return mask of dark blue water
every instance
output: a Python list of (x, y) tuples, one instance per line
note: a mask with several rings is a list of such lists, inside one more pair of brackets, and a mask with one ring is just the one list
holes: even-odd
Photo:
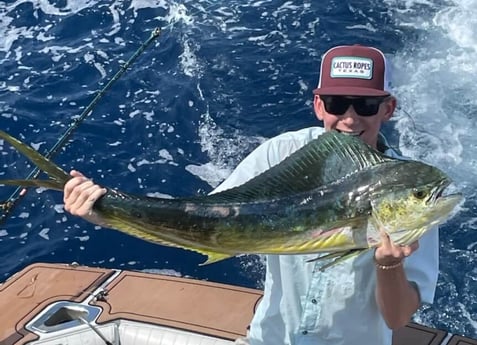
[[(162, 28), (162, 33), (102, 98), (93, 111), (78, 127), (54, 160), (66, 169), (76, 168), (103, 184), (139, 194), (182, 196), (208, 192), (229, 174), (236, 164), (264, 139), (286, 131), (317, 124), (312, 112), (312, 89), (317, 85), (320, 56), (333, 45), (356, 43), (376, 45), (392, 59), (395, 70), (394, 90), (400, 101), (400, 110), (384, 130), (394, 144), (409, 156), (425, 160), (446, 170), (467, 197), (464, 210), (441, 229), (441, 271), (435, 304), (420, 311), (415, 320), (456, 333), (477, 337), (476, 272), (476, 209), (475, 204), (476, 130), (475, 71), (477, 1), (337, 1), (185, 1), (19, 0), (0, 2), (0, 128), (24, 140), (42, 152), (47, 152), (119, 69), (149, 37), (156, 27)], [(263, 279), (262, 261), (258, 257), (244, 256), (205, 266), (198, 266), (205, 258), (193, 252), (154, 245), (112, 230), (101, 229), (63, 212), (61, 193), (31, 189), (0, 227), (0, 276), (2, 280), (29, 264), (42, 261), (141, 270), (151, 270), (259, 288)], [(0, 142), (1, 177), (25, 177), (33, 167), (7, 145)], [(0, 189), (0, 199), (7, 199), (15, 189), (4, 187)]]

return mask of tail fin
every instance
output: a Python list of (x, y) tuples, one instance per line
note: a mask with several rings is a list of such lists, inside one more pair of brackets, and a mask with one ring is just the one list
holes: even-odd
[(29, 146), (5, 132), (0, 130), (0, 139), (3, 139), (9, 143), (21, 153), (25, 156), (42, 171), (48, 174), (49, 179), (47, 180), (34, 179), (28, 180), (0, 180), (0, 184), (5, 185), (12, 185), (28, 187), (44, 187), (50, 189), (63, 190), (65, 183), (72, 177), (57, 165), (41, 154)]

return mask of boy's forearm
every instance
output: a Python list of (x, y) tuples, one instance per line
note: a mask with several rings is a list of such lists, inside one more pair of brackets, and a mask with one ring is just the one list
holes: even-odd
[(389, 269), (376, 268), (376, 300), (381, 313), (386, 323), (390, 329), (397, 329), (406, 325), (410, 320), (412, 316), (420, 306), (420, 299), (417, 287), (410, 283), (407, 279), (403, 266), (402, 265), (395, 268)]

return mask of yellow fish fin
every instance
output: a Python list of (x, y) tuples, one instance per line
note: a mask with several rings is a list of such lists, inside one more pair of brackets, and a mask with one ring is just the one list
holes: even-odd
[(199, 265), (201, 266), (206, 265), (217, 262), (222, 260), (227, 259), (235, 255), (226, 253), (209, 252), (205, 251), (201, 251), (194, 249), (193, 250), (200, 252), (200, 253), (208, 256), (208, 259), (204, 262)]
[(186, 250), (193, 251), (208, 257), (206, 261), (200, 265), (205, 265), (220, 261), (229, 258), (238, 254), (216, 252), (205, 249), (197, 248), (192, 244), (186, 244), (176, 243), (172, 241), (158, 237), (158, 235), (145, 229), (139, 227), (133, 224), (127, 223), (120, 219), (112, 218), (108, 220), (108, 226), (115, 228), (120, 229), (130, 235), (138, 237), (144, 240), (152, 242), (157, 244), (171, 247), (180, 248)]

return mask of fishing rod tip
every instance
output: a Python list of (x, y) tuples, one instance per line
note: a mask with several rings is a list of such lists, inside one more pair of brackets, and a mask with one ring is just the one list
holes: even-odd
[(155, 37), (159, 36), (161, 32), (161, 29), (158, 27), (154, 29), (152, 33), (152, 36)]

